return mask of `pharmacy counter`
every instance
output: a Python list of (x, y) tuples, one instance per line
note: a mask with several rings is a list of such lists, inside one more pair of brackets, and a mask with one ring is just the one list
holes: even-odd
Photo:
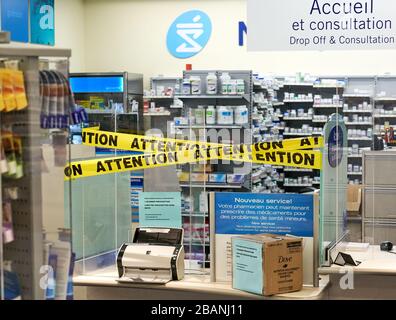
[(222, 283), (211, 283), (208, 275), (188, 275), (181, 281), (172, 281), (164, 285), (148, 284), (121, 284), (116, 281), (118, 275), (113, 271), (105, 271), (101, 273), (95, 272), (95, 274), (74, 277), (75, 293), (76, 299), (90, 299), (94, 300), (109, 299), (128, 299), (147, 300), (148, 298), (152, 300), (162, 300), (166, 299), (177, 300), (202, 300), (225, 299), (229, 300), (238, 299), (296, 299), (313, 300), (325, 298), (325, 290), (328, 283), (328, 277), (323, 277), (318, 288), (308, 287), (303, 287), (302, 291), (268, 297), (256, 295), (233, 289), (230, 284)]
[(355, 261), (359, 261), (362, 263), (356, 267), (348, 266), (343, 267), (335, 265), (319, 268), (319, 275), (329, 275), (330, 283), (328, 293), (330, 299), (396, 299), (396, 254), (380, 251), (379, 246), (370, 246), (366, 251), (344, 251), (352, 256)]

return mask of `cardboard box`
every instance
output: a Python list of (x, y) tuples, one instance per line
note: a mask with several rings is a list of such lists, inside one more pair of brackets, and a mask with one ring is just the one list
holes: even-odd
[(362, 200), (362, 189), (361, 185), (348, 185), (347, 192), (347, 210), (349, 215), (354, 216), (360, 215), (360, 211)]
[(232, 281), (233, 288), (257, 294), (266, 295), (270, 295), (298, 291), (302, 289), (303, 277), (303, 251), (302, 238), (289, 237), (269, 234), (260, 234), (262, 235), (240, 236), (232, 238), (232, 268), (233, 272)]

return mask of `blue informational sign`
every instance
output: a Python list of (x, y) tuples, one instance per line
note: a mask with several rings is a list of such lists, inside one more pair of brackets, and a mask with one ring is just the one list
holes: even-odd
[(215, 198), (215, 224), (216, 228), (215, 233), (227, 235), (273, 233), (271, 234), (289, 234), (302, 237), (313, 237), (314, 227), (313, 219), (314, 211), (314, 206), (313, 195), (291, 194), (262, 194), (240, 193), (216, 193)]
[(30, 0), (30, 19), (31, 39), (31, 43), (47, 45), (55, 45), (55, 21), (54, 0)]
[(156, 227), (177, 228), (181, 228), (182, 224), (181, 217), (181, 192), (141, 192), (139, 195), (139, 223), (140, 227)]
[(176, 19), (169, 28), (167, 35), (167, 46), (168, 50), (174, 57), (182, 59), (189, 58), (201, 52), (208, 42), (212, 32), (212, 25), (209, 16), (204, 12), (197, 10), (193, 10), (184, 13), (178, 17)]
[(19, 42), (29, 42), (29, 28), (28, 24), (29, 20), (29, 4), (28, 0), (1, 0), (1, 29), (4, 31), (9, 31), (11, 35), (11, 40)]
[(70, 81), (71, 89), (73, 93), (120, 93), (124, 92), (124, 81), (123, 77), (70, 77)]

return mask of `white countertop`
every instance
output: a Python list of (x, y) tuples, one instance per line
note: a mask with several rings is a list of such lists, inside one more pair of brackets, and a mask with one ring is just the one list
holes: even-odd
[(330, 274), (339, 273), (347, 267), (352, 268), (355, 273), (368, 274), (375, 274), (392, 275), (396, 275), (396, 255), (388, 252), (381, 251), (379, 245), (376, 246), (371, 246), (365, 251), (360, 252), (358, 251), (345, 251), (345, 253), (350, 254), (355, 261), (359, 261), (362, 263), (356, 267), (350, 266), (346, 266), (344, 267), (336, 265), (332, 265), (331, 267), (323, 267), (319, 268), (319, 274)]
[(135, 288), (151, 290), (151, 289), (160, 290), (168, 290), (193, 291), (211, 294), (222, 294), (222, 295), (244, 299), (248, 298), (255, 299), (306, 299), (311, 300), (320, 299), (322, 294), (328, 283), (328, 277), (322, 277), (319, 288), (315, 288), (310, 286), (304, 286), (301, 291), (268, 297), (253, 294), (238, 290), (233, 289), (229, 283), (211, 282), (209, 275), (186, 275), (184, 279), (180, 281), (171, 281), (164, 285), (160, 284), (120, 283), (117, 282), (118, 276), (115, 268), (111, 268), (84, 275), (78, 275), (73, 277), (73, 282), (75, 286), (115, 287), (130, 288)]

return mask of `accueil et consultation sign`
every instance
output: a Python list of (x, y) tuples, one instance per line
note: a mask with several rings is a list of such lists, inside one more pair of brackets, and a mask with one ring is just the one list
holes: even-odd
[(396, 49), (396, 1), (388, 0), (345, 1), (329, 0), (248, 0), (248, 51), (307, 50), (351, 50), (374, 49)]

